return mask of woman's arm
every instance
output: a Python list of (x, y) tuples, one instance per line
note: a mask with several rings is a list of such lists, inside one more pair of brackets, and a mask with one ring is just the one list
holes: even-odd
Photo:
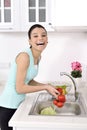
[(31, 80), (29, 83), (29, 85), (36, 86), (40, 86), (41, 89), (41, 86), (45, 86), (46, 87), (45, 91), (46, 90), (51, 94), (57, 98), (58, 98), (58, 93), (59, 95), (58, 91), (55, 91), (55, 89), (52, 85), (48, 84), (50, 85), (46, 84), (45, 84), (35, 81), (36, 80)]
[(35, 81), (32, 80), (29, 85), (25, 84), (24, 80), (25, 82), (25, 79), (27, 72), (28, 67), (30, 63), (29, 58), (29, 57), (26, 53), (22, 53), (19, 55), (18, 56), (16, 60), (17, 66), (16, 82), (16, 91), (21, 94), (24, 93), (28, 93), (40, 91), (45, 90), (49, 92), (51, 94), (57, 98), (58, 94), (58, 92), (53, 86), (46, 84), (39, 83)]
[(45, 84), (35, 81), (36, 80), (32, 80), (27, 84), (34, 86), (35, 85), (36, 86), (40, 85), (44, 85)]

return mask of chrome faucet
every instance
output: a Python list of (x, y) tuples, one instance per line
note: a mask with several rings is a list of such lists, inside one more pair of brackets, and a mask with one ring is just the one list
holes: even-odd
[(60, 74), (61, 76), (66, 75), (67, 76), (72, 80), (75, 92), (75, 102), (77, 98), (76, 85), (76, 84), (74, 80), (71, 75), (65, 72), (60, 72)]

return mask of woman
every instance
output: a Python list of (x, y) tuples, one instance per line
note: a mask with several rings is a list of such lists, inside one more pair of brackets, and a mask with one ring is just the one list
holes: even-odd
[(48, 42), (47, 33), (46, 29), (41, 25), (37, 24), (36, 24), (32, 26), (28, 32), (28, 33), (30, 48), (18, 54), (15, 59), (11, 67), (10, 73), (9, 76), (8, 81), (4, 90), (4, 91), (0, 97), (0, 124), (1, 130), (12, 130), (12, 128), (8, 126), (8, 122), (20, 104), (25, 98), (25, 95), (28, 93), (30, 93), (45, 90), (49, 92), (51, 94), (57, 98), (58, 92), (53, 86), (46, 84), (39, 83), (33, 80), (36, 75), (37, 75), (38, 71), (38, 65), (41, 58), (41, 54), (42, 52), (46, 47)]

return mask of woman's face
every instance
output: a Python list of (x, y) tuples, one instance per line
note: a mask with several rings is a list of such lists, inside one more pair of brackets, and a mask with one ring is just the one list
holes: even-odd
[(32, 47), (32, 49), (38, 50), (38, 51), (42, 52), (45, 48), (46, 47), (48, 42), (47, 33), (43, 28), (38, 28), (38, 27), (34, 29), (33, 29), (31, 33), (31, 39), (30, 37), (29, 42)]

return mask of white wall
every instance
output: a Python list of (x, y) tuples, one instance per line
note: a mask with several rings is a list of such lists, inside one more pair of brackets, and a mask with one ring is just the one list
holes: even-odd
[[(37, 80), (42, 81), (54, 81), (64, 77), (60, 77), (59, 73), (61, 72), (59, 71), (65, 71), (70, 73), (71, 69), (71, 62), (76, 61), (78, 61), (82, 63), (83, 67), (83, 79), (86, 80), (87, 73), (86, 71), (86, 67), (85, 67), (87, 63), (87, 34), (85, 33), (61, 33), (51, 32), (53, 33), (48, 33), (49, 42), (47, 47), (42, 54), (42, 58), (40, 63), (40, 67), (38, 76), (36, 78)], [(0, 62), (11, 62), (14, 58), (17, 53), (24, 48), (26, 48), (28, 45), (28, 40), (27, 33), (0, 33)]]
[(24, 48), (24, 47), (28, 46), (28, 40), (27, 33), (0, 33), (0, 62), (8, 62), (12, 60), (18, 52)]

